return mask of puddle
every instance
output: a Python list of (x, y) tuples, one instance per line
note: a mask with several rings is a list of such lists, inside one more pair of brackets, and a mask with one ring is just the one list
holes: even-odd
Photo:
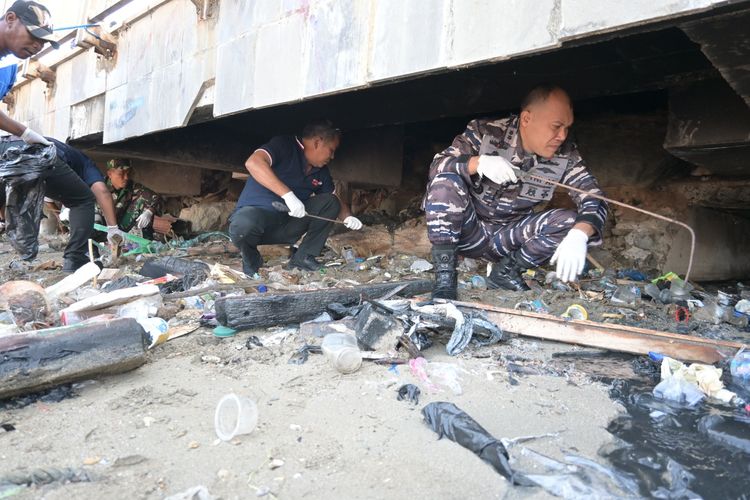
[[(641, 494), (648, 497), (664, 498), (747, 498), (750, 493), (750, 416), (744, 408), (734, 408), (704, 401), (692, 409), (660, 400), (652, 397), (652, 391), (659, 378), (657, 367), (644, 358), (610, 354), (586, 353), (579, 355), (556, 356), (556, 361), (575, 364), (576, 368), (611, 386), (610, 396), (622, 404), (628, 412), (612, 420), (607, 429), (620, 441), (599, 451), (617, 471), (636, 479)], [(748, 393), (737, 387), (729, 386), (746, 400), (750, 399)]]

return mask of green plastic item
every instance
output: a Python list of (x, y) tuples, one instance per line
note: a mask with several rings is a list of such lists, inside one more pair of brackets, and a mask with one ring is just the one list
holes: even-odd
[(215, 337), (223, 338), (236, 336), (237, 330), (224, 326), (220, 325), (213, 329), (213, 333)]
[(656, 284), (660, 281), (667, 280), (667, 281), (671, 281), (675, 279), (680, 279), (678, 275), (673, 272), (669, 272), (652, 280), (651, 283)]
[[(146, 253), (157, 253), (158, 249), (152, 247), (153, 244), (158, 243), (148, 239), (127, 233), (122, 232), (124, 238), (138, 245), (137, 247), (123, 254), (123, 256)], [(97, 223), (94, 223), (94, 229), (107, 233), (107, 227)]]

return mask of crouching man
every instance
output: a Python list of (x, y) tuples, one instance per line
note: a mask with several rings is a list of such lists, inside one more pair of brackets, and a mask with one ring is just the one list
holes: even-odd
[(348, 229), (359, 230), (363, 225), (335, 195), (333, 181), (327, 165), (333, 158), (340, 141), (341, 133), (328, 120), (308, 124), (299, 136), (276, 136), (254, 151), (245, 164), (250, 175), (240, 196), (235, 210), (230, 218), (229, 233), (232, 241), (241, 251), (244, 273), (252, 277), (262, 265), (263, 260), (257, 248), (258, 244), (294, 244), (301, 236), (305, 235), (296, 251), (286, 267), (312, 271), (318, 271), (323, 265), (316, 258), (321, 252), (333, 226), (330, 222), (305, 216), (309, 214), (332, 219), (339, 217)]
[(520, 291), (529, 289), (520, 276), (526, 269), (538, 267), (548, 261), (556, 265), (557, 274), (563, 281), (574, 281), (583, 270), (588, 245), (600, 245), (608, 207), (597, 198), (570, 192), (578, 210), (556, 209), (534, 213), (534, 208), (552, 198), (555, 186), (542, 182), (522, 179), (524, 172), (599, 195), (603, 194), (594, 178), (588, 171), (575, 145), (566, 139), (574, 118), (571, 102), (566, 92), (557, 86), (542, 85), (533, 89), (523, 101), (520, 114), (501, 119), (471, 121), (464, 132), (455, 138), (451, 146), (435, 156), (430, 168), (425, 205), (427, 226), (436, 273), (433, 298), (455, 299), (457, 291), (456, 256), (461, 255), (490, 261), (494, 265), (487, 281), (490, 288)]

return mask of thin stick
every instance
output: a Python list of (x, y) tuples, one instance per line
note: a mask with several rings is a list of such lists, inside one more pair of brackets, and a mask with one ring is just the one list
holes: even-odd
[[(91, 263), (94, 263), (93, 246), (93, 241), (90, 237), (88, 240), (88, 246), (89, 258)], [(97, 278), (95, 275), (92, 279), (92, 284), (95, 288), (97, 285)]]

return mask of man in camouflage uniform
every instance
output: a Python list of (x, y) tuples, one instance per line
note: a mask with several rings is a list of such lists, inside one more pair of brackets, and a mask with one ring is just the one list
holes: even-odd
[(535, 213), (534, 208), (552, 198), (555, 186), (523, 177), (527, 173), (601, 195), (596, 179), (589, 173), (575, 145), (566, 139), (573, 120), (571, 101), (563, 89), (551, 85), (542, 85), (532, 90), (523, 101), (520, 114), (501, 119), (471, 121), (464, 132), (455, 138), (451, 146), (435, 156), (430, 168), (425, 207), (429, 238), (433, 246), (432, 254), (436, 267), (436, 282), (432, 297), (456, 299), (456, 254), (483, 259), (494, 263), (488, 282), (489, 287), (520, 291), (529, 289), (520, 276), (525, 269), (537, 267), (549, 260), (557, 265), (558, 276), (565, 281), (574, 281), (583, 269), (588, 245), (601, 245), (601, 236), (607, 213), (607, 204), (596, 198), (570, 192), (578, 210), (556, 209)]
[(141, 229), (144, 238), (153, 239), (153, 216), (161, 211), (162, 200), (157, 194), (140, 184), (130, 180), (130, 172), (131, 166), (128, 159), (112, 159), (107, 162), (107, 179), (106, 184), (113, 197), (118, 225), (126, 233), (136, 226)]

